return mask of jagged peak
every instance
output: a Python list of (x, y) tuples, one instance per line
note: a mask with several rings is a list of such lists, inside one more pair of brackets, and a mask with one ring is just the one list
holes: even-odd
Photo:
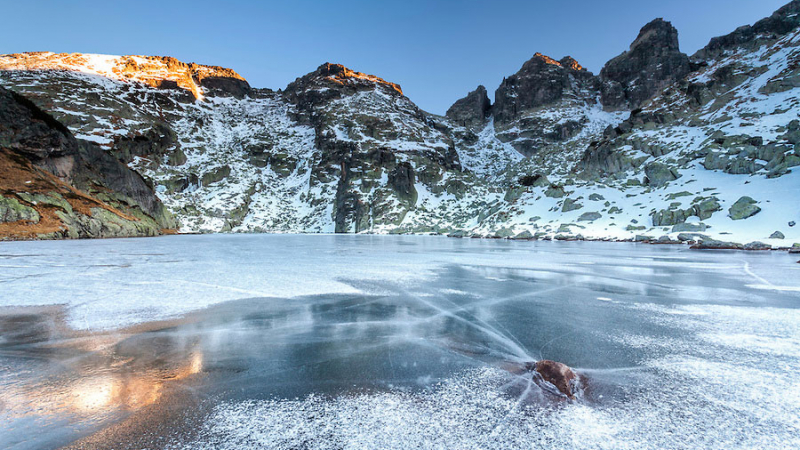
[(536, 69), (536, 70), (550, 66), (561, 68), (574, 71), (585, 71), (586, 69), (581, 66), (574, 58), (567, 56), (559, 60), (557, 60), (547, 55), (538, 52), (533, 55), (533, 57), (525, 63), (520, 71), (523, 72)]
[(559, 61), (561, 66), (571, 70), (578, 71), (586, 71), (586, 69), (578, 63), (579, 62), (570, 56), (566, 56)]
[(641, 28), (637, 37), (632, 43), (630, 47), (630, 51), (634, 51), (638, 47), (643, 45), (654, 46), (667, 50), (679, 50), (678, 32), (671, 22), (667, 21), (662, 18), (656, 18)]
[(533, 57), (534, 59), (538, 59), (548, 64), (557, 66), (561, 66), (560, 62), (550, 57), (539, 52), (536, 52)]
[(206, 93), (205, 89), (216, 90), (228, 94), (241, 97), (249, 93), (250, 87), (245, 78), (231, 69), (215, 66), (192, 63), (185, 63), (175, 58), (166, 56), (125, 55), (126, 56), (77, 53), (28, 52), (0, 55), (0, 70), (18, 70), (25, 71), (48, 70), (62, 70), (101, 76), (123, 82), (139, 82), (158, 88), (177, 88), (189, 91), (197, 99), (202, 99)]

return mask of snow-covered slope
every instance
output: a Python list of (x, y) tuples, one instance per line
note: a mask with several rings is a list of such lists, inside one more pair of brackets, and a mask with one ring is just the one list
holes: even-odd
[[(568, 57), (557, 61), (539, 53), (499, 86), (492, 106), (483, 86), (455, 104), (446, 117), (425, 113), (403, 94), (399, 85), (329, 63), (278, 91), (252, 88), (232, 70), (157, 57), (38, 53), (0, 56), (0, 85), (25, 95), (66, 125), (77, 137), (97, 143), (149, 179), (160, 198), (179, 220), (182, 232), (433, 232), (469, 236), (616, 239), (762, 241), (778, 246), (800, 241), (800, 178), (794, 167), (800, 164), (800, 86), (798, 16), (800, 2), (793, 1), (770, 18), (716, 40), (690, 59), (677, 49), (677, 31), (661, 19), (648, 24), (630, 50), (618, 57), (597, 77)], [(619, 105), (643, 105), (631, 113)], [(632, 76), (639, 89), (624, 84)], [(636, 76), (619, 68), (642, 70)]]

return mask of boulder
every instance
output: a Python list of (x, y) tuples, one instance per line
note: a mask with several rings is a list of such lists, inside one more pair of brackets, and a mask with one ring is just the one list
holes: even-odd
[(584, 206), (580, 204), (575, 200), (569, 198), (564, 201), (562, 208), (562, 212), (567, 212), (580, 209)]
[(733, 220), (743, 220), (753, 216), (760, 212), (761, 208), (756, 205), (757, 201), (747, 196), (743, 196), (732, 205), (729, 209), (729, 217)]
[(704, 240), (711, 240), (708, 236), (702, 234), (696, 233), (680, 233), (677, 237), (678, 240), (682, 242)]
[(534, 236), (528, 231), (526, 230), (520, 233), (519, 233), (511, 239), (518, 240), (530, 240), (534, 239)]
[(660, 187), (665, 185), (669, 182), (674, 180), (680, 177), (680, 174), (674, 169), (662, 163), (656, 162), (645, 165), (646, 184), (655, 187)]
[(747, 250), (769, 250), (773, 247), (771, 245), (763, 243), (758, 241), (754, 241), (744, 245), (744, 249)]
[(672, 227), (672, 232), (700, 232), (705, 231), (708, 227), (706, 224), (702, 223), (695, 224), (691, 223), (678, 223)]
[(546, 197), (554, 198), (558, 198), (565, 197), (566, 193), (563, 186), (557, 185), (550, 185), (544, 193)]
[(556, 387), (562, 394), (571, 399), (574, 399), (579, 387), (579, 379), (575, 372), (569, 367), (562, 363), (549, 360), (541, 360), (536, 362), (526, 364), (527, 369), (540, 375), (542, 379)]
[(726, 249), (739, 250), (744, 249), (742, 245), (737, 243), (721, 241), (710, 239), (701, 242), (690, 247), (692, 249), (713, 249), (717, 250)]
[(584, 213), (577, 219), (579, 222), (584, 221), (593, 221), (601, 218), (602, 216), (603, 215), (597, 212), (587, 212), (585, 213)]
[(594, 201), (602, 201), (606, 199), (601, 195), (596, 193), (595, 193), (594, 193), (589, 196), (589, 200)]

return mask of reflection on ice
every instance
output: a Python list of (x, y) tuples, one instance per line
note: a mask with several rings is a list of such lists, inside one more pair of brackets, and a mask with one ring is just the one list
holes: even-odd
[[(174, 238), (71, 243), (15, 243), (3, 252), (29, 256), (13, 258), (15, 269), (0, 272), (3, 290), (0, 329), (0, 448), (55, 448), (98, 430), (75, 447), (114, 448), (119, 441), (140, 448), (682, 448), (742, 448), (797, 443), (800, 394), (794, 375), (800, 371), (800, 318), (796, 291), (752, 288), (747, 284), (792, 285), (800, 268), (783, 254), (702, 253), (675, 247), (593, 243), (518, 243), (415, 237), (333, 236), (179, 236)], [(538, 359), (554, 359), (574, 367), (586, 379), (582, 394), (576, 402), (557, 401), (526, 373), (507, 368)]]

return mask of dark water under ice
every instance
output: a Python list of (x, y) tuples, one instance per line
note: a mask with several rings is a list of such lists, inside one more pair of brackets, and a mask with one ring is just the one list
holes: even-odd
[[(510, 242), (428, 237), (219, 235), (83, 242), (0, 243), (0, 449), (91, 448), (800, 448), (800, 263), (786, 253), (698, 252), (682, 247), (608, 243)], [(558, 399), (532, 382), (530, 376), (508, 371), (519, 363), (545, 358), (566, 362), (583, 376), (586, 388), (575, 402)]]

